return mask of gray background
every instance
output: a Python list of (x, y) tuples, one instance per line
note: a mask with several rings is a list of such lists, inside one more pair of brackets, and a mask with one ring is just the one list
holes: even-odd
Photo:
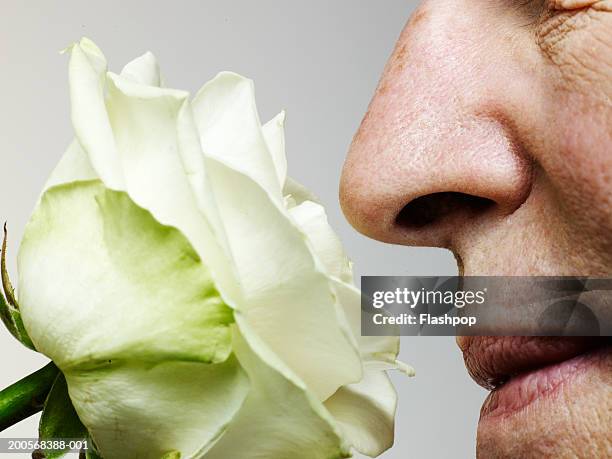
[[(358, 275), (456, 275), (454, 258), (446, 251), (389, 246), (369, 240), (355, 232), (343, 219), (337, 200), (338, 181), (345, 152), (365, 110), (393, 44), (417, 2), (404, 0), (366, 1), (349, 0), (271, 1), (108, 1), (101, 2), (0, 0), (0, 219), (8, 220), (10, 230), (9, 259), (14, 279), (16, 253), (20, 237), (42, 185), (72, 137), (67, 86), (67, 58), (57, 52), (85, 34), (98, 43), (108, 57), (111, 68), (118, 72), (126, 62), (150, 49), (159, 58), (167, 85), (194, 92), (220, 70), (234, 70), (255, 80), (261, 118), (266, 121), (283, 108), (287, 110), (287, 150), (290, 174), (316, 192), (328, 209), (330, 219), (354, 261)], [(401, 359), (416, 366), (417, 378), (392, 375), (400, 397), (395, 447), (382, 456), (386, 459), (414, 458), (473, 457), (478, 411), (486, 393), (469, 380), (453, 337), (404, 337), (402, 343)], [(5, 386), (46, 363), (44, 358), (21, 347), (3, 328), (0, 332), (1, 361), (0, 386)], [(32, 418), (0, 434), (6, 437), (34, 437), (37, 418)]]

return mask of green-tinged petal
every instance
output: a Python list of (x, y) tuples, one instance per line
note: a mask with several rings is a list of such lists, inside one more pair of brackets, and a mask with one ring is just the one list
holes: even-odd
[(156, 57), (150, 52), (148, 52), (128, 63), (124, 68), (121, 73), (122, 76), (136, 83), (145, 85), (158, 87), (161, 86), (161, 78), (159, 66)]
[(90, 448), (86, 450), (82, 450), (80, 455), (79, 458), (83, 457), (86, 459), (104, 459), (93, 449)]
[(232, 355), (227, 361), (217, 364), (205, 364), (197, 362), (166, 361), (152, 364), (127, 360), (113, 362), (94, 371), (74, 369), (66, 374), (70, 396), (81, 419), (88, 428), (103, 458), (122, 459), (145, 458), (158, 459), (168, 452), (177, 451), (185, 457), (189, 457), (220, 436), (242, 405), (249, 390), (249, 382), (236, 359)]
[(105, 457), (120, 458), (146, 457), (157, 458), (169, 451), (195, 451), (219, 435), (241, 404), (248, 390), (248, 383), (236, 360), (230, 356), (232, 311), (221, 301), (205, 265), (186, 239), (176, 229), (159, 224), (148, 212), (136, 206), (125, 193), (108, 190), (99, 181), (75, 183), (52, 188), (45, 193), (26, 230), (19, 256), (21, 302), (27, 327), (41, 351), (52, 358), (64, 372), (75, 409)]
[(93, 180), (99, 178), (92, 165), (87, 154), (82, 148), (77, 140), (73, 140), (50, 176), (44, 188), (45, 191), (50, 188), (57, 185), (79, 181)]
[(186, 92), (137, 84), (109, 72), (107, 105), (108, 113), (124, 173), (126, 190), (135, 203), (151, 212), (159, 222), (176, 227), (184, 234), (201, 257), (205, 258), (219, 287), (227, 299), (234, 301), (238, 295), (235, 277), (227, 256), (223, 251), (223, 235), (211, 225), (218, 225), (217, 211), (212, 206), (201, 147)]
[[(39, 440), (53, 444), (53, 440), (62, 439), (86, 439), (88, 434), (86, 429), (78, 417), (69, 397), (65, 377), (60, 373), (57, 377), (50, 392), (46, 399), (44, 408), (39, 425)], [(68, 443), (64, 449), (52, 449), (48, 448), (43, 451), (46, 459), (56, 459), (64, 456), (69, 448)]]
[(252, 81), (234, 73), (222, 72), (204, 86), (198, 93), (193, 102), (193, 107), (197, 126), (200, 133), (202, 146), (206, 155), (224, 162), (234, 169), (241, 171), (250, 177), (269, 193), (271, 199), (280, 202), (282, 185), (279, 181), (273, 159), (266, 142), (256, 108), (253, 83)]
[(393, 445), (394, 437), (394, 422), (397, 400), (395, 389), (385, 372), (368, 368), (366, 363), (363, 381), (342, 387), (324, 403), (326, 407), (339, 425), (344, 435), (356, 450), (371, 457), (377, 457)]
[(234, 345), (238, 359), (248, 375), (251, 385), (251, 389), (242, 409), (236, 415), (225, 434), (210, 448), (203, 450), (199, 456), (208, 459), (274, 459), (278, 458), (305, 459), (334, 459), (350, 457), (349, 447), (342, 437), (329, 414), (320, 401), (313, 396), (300, 381), (252, 331), (241, 318), (237, 318), (240, 330), (235, 332)]
[(343, 248), (340, 240), (329, 224), (325, 210), (322, 205), (309, 201), (304, 202), (290, 209), (290, 214), (298, 225), (306, 234), (320, 260), (326, 266), (328, 274), (345, 282), (352, 282), (353, 276), (351, 266)]
[(90, 435), (87, 436), (85, 445), (80, 452), (79, 459), (85, 458), (86, 459), (103, 459), (100, 454), (98, 449)]
[(160, 458), (163, 459), (180, 459), (182, 455), (181, 454), (179, 451), (171, 451), (166, 453)]
[[(138, 205), (150, 211), (159, 222), (176, 227), (184, 234), (200, 255), (206, 258), (213, 275), (227, 300), (233, 302), (238, 295), (234, 290), (236, 285), (230, 263), (223, 251), (223, 238), (214, 233), (207, 218), (215, 218), (214, 210), (206, 206), (207, 187), (204, 173), (192, 178), (189, 174), (197, 162), (204, 163), (198, 133), (194, 123), (186, 92), (155, 87), (141, 83), (155, 83), (158, 75), (157, 65), (152, 55), (147, 54), (127, 65), (124, 76), (106, 73), (106, 62), (100, 50), (89, 40), (85, 39), (71, 48), (70, 77), (73, 111), (73, 123), (78, 141), (96, 174), (108, 188), (127, 192)], [(70, 160), (68, 169), (73, 169), (75, 160)], [(191, 189), (196, 180), (200, 189)]]
[(230, 354), (230, 324), (233, 320), (231, 310), (222, 302), (206, 266), (181, 233), (174, 229), (160, 224), (146, 211), (135, 205), (125, 193), (107, 190), (99, 181), (75, 183), (52, 188), (45, 194), (26, 229), (18, 258), (20, 278), (20, 304), (26, 327), (38, 350), (51, 357), (63, 371), (83, 365), (95, 367), (113, 359), (139, 359), (154, 362), (165, 360), (189, 360), (207, 362), (221, 362)]
[(97, 174), (109, 188), (119, 190), (124, 189), (120, 158), (116, 148), (110, 123), (106, 111), (105, 102), (106, 60), (100, 49), (88, 39), (85, 38), (72, 46), (69, 68), (70, 90), (72, 110), (72, 121), (77, 139), (82, 147), (87, 153), (90, 161)]
[(265, 140), (274, 163), (279, 183), (283, 187), (286, 181), (287, 175), (287, 161), (285, 151), (285, 136), (284, 132), (285, 112), (283, 111), (276, 116), (264, 125), (262, 129)]
[(325, 273), (325, 269), (312, 253), (307, 239), (284, 210), (270, 200), (267, 193), (255, 182), (238, 171), (210, 158), (208, 166), (217, 203), (245, 297), (239, 308), (254, 331), (308, 386), (322, 401), (344, 384), (361, 380), (361, 362), (350, 331), (344, 323), (344, 316)]

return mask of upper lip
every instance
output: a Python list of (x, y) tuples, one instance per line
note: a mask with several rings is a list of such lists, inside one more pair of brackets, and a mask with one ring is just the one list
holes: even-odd
[(472, 378), (480, 385), (490, 390), (495, 389), (513, 376), (527, 371), (565, 361), (584, 353), (605, 343), (601, 338), (575, 337), (562, 338), (558, 337), (473, 337), (459, 337), (457, 341), (463, 353), (466, 366)]

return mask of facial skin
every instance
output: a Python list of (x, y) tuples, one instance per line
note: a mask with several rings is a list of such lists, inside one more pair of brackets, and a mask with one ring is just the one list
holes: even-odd
[[(424, 0), (403, 31), (347, 158), (341, 183), (341, 202), (348, 220), (365, 235), (394, 244), (443, 247), (454, 251), (462, 275), (568, 275), (612, 277), (612, 0)], [(577, 376), (564, 381), (551, 393), (510, 414), (496, 417), (482, 416), (478, 429), (478, 457), (612, 457), (612, 352), (606, 347), (598, 350)], [(471, 373), (477, 374), (486, 350), (504, 346), (500, 340), (462, 338), (458, 340)], [(536, 366), (556, 361), (550, 348), (566, 348), (567, 341), (509, 340), (506, 347), (524, 350), (534, 345), (545, 357)], [(582, 343), (568, 345), (581, 349)]]

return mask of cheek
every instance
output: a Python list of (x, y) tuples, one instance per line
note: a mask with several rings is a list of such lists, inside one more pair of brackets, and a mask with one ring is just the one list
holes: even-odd
[(571, 96), (567, 98), (568, 105), (557, 108), (557, 147), (550, 153), (556, 156), (554, 173), (553, 177), (558, 181), (558, 189), (564, 197), (565, 206), (578, 223), (590, 227), (590, 231), (606, 237), (608, 244), (612, 245), (612, 139), (609, 120), (606, 115), (612, 108), (608, 108), (604, 111), (600, 105), (581, 96)]
[(605, 115), (612, 109), (603, 110), (597, 101), (586, 98), (581, 94), (570, 93), (554, 102), (546, 111), (549, 115), (546, 128), (541, 131), (546, 140), (546, 148), (541, 154), (539, 161), (546, 177), (542, 186), (548, 207), (555, 211), (558, 222), (553, 227), (563, 229), (564, 237), (572, 242), (573, 252), (593, 262), (599, 259), (599, 264), (607, 267), (608, 273), (612, 267), (612, 154), (612, 139), (609, 121)]
[(547, 17), (542, 19), (537, 28), (537, 43), (550, 68), (550, 77), (556, 84), (567, 91), (580, 92), (610, 102), (612, 95), (612, 61), (610, 57), (612, 53), (612, 2), (596, 2), (596, 4), (607, 3), (607, 8), (592, 6), (587, 8), (551, 13)]
[(612, 131), (612, 40), (612, 13), (592, 9), (565, 12), (545, 22), (539, 30), (539, 43), (546, 60), (546, 95), (542, 112), (544, 124), (543, 135), (546, 139), (546, 146), (542, 154), (541, 163), (554, 187), (558, 203), (568, 224), (575, 232), (589, 239), (600, 250), (612, 253)]

